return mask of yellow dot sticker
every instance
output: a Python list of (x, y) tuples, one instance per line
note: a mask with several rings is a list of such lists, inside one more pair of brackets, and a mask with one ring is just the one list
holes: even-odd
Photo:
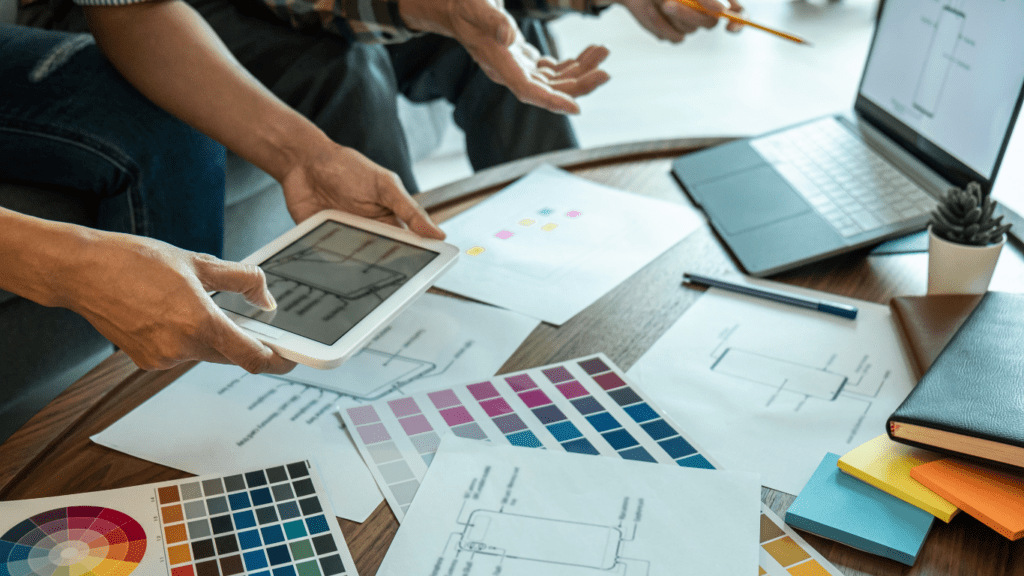
[(554, 223), (549, 223), (544, 225), (541, 229), (544, 231), (551, 231), (557, 228), (558, 225)]
[(528, 218), (526, 218), (519, 221), (518, 224), (522, 226), (530, 226), (536, 222), (535, 220)]
[(476, 246), (466, 251), (466, 253), (471, 256), (475, 256), (480, 254), (484, 252), (485, 251), (484, 247)]

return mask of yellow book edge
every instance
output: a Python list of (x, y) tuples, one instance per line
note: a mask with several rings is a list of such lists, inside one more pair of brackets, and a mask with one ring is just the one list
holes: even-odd
[[(852, 466), (840, 459), (837, 464), (841, 471), (850, 475), (925, 511), (946, 523), (950, 522), (953, 517), (961, 510), (953, 504), (949, 503), (951, 510), (938, 507), (930, 504), (894, 486), (885, 483), (875, 477), (865, 473), (861, 470)], [(935, 494), (941, 499), (945, 500), (941, 495)]]

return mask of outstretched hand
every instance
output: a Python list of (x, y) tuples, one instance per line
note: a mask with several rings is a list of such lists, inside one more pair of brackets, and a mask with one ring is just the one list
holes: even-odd
[(580, 112), (575, 98), (589, 93), (609, 79), (609, 75), (598, 67), (608, 54), (607, 48), (591, 45), (576, 58), (560, 61), (544, 56), (526, 41), (511, 15), (503, 9), (499, 0), (400, 0), (399, 9), (401, 17), (410, 28), (439, 34), (453, 38), (461, 43), (490, 79), (509, 88), (519, 100), (554, 112), (574, 114)]

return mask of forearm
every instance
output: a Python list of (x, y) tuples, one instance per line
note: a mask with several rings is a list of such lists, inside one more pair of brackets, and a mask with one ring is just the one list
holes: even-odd
[(315, 154), (320, 146), (330, 146), (330, 140), (316, 126), (275, 97), (239, 64), (208, 25), (190, 6), (175, 0), (158, 0), (123, 6), (85, 6), (90, 27), (100, 47), (123, 76), (154, 103), (223, 144), (229, 149), (265, 170), (279, 180), (303, 157)]
[(69, 306), (73, 298), (74, 283), (72, 279), (88, 247), (98, 232), (80, 226), (43, 220), (0, 208), (0, 271), (0, 289), (19, 295), (44, 306)]

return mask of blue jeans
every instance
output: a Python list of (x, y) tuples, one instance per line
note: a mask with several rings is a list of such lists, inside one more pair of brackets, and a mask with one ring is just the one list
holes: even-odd
[(189, 250), (221, 255), (223, 240), (225, 151), (223, 147), (154, 105), (122, 78), (102, 54), (89, 35), (49, 31), (19, 26), (0, 25), (0, 181), (14, 182), (64, 191), (96, 207), (97, 228), (152, 237)]

